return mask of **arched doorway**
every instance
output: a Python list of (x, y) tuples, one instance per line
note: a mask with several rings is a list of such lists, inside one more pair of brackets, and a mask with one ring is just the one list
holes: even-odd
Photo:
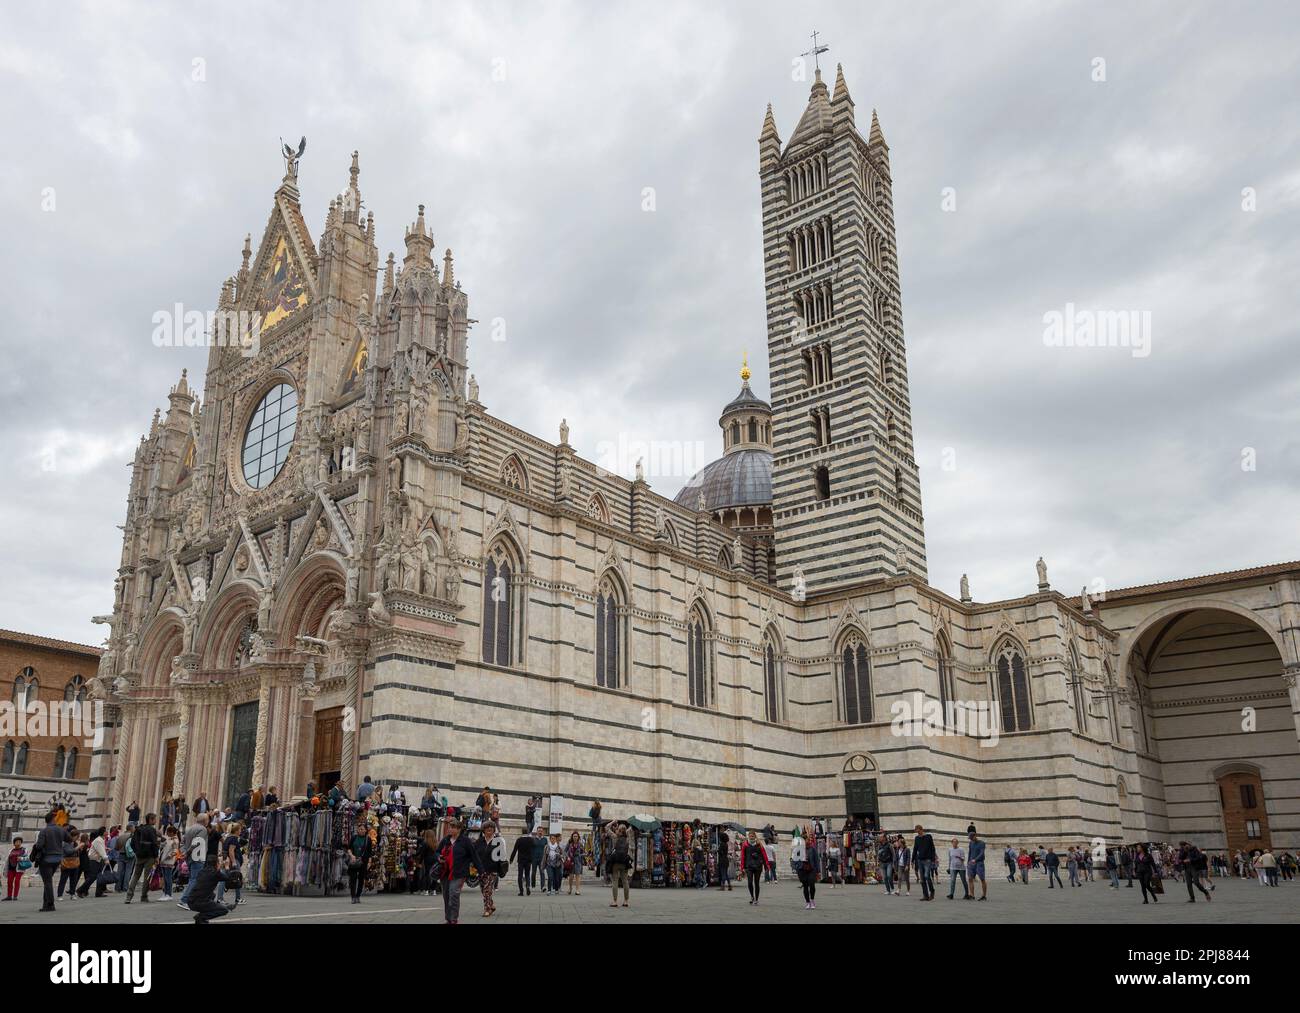
[(1268, 800), (1287, 797), (1286, 784), (1300, 779), (1300, 750), (1283, 671), (1283, 660), (1273, 634), (1243, 608), (1206, 606), (1160, 612), (1137, 630), (1129, 660), (1129, 676), (1135, 688), (1132, 720), (1149, 835), (1171, 841), (1187, 840), (1214, 851), (1257, 848), (1268, 842)]

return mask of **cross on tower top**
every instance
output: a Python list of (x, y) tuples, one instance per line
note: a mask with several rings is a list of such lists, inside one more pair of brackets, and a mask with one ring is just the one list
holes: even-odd
[(819, 54), (829, 51), (829, 46), (818, 44), (819, 33), (815, 29), (810, 36), (813, 44), (811, 49), (799, 55), (806, 56), (811, 55), (814, 57), (815, 69), (819, 72)]

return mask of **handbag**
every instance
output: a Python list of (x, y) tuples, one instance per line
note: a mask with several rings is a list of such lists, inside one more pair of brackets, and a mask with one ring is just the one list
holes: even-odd
[(27, 859), (20, 859), (17, 863), (17, 871), (25, 871), (30, 870), (33, 866), (33, 862)]

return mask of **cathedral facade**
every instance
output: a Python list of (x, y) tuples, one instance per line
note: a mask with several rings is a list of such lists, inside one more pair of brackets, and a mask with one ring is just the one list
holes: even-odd
[[(406, 230), (404, 259), (380, 259), (373, 216), (363, 215), (358, 162), (314, 237), (301, 210), (293, 150), (256, 252), (247, 240), (238, 272), (223, 285), (201, 400), (183, 374), (136, 452), (108, 642), (90, 691), (105, 703), (106, 731), (92, 759), (88, 808), (114, 823), (134, 798), (151, 807), (164, 792), (227, 802), (249, 787), (276, 786), (282, 798), (361, 776), (467, 800), (488, 784), (514, 819), (532, 794), (605, 802), (605, 812), (786, 826), (813, 816), (869, 815), (882, 826), (960, 832), (972, 819), (992, 841), (1187, 839), (1218, 849), (1235, 840), (1300, 845), (1300, 702), (1295, 685), (1300, 564), (1111, 592), (1101, 601), (1056, 591), (1041, 559), (1021, 598), (985, 603), (928, 586), (919, 472), (914, 455), (888, 147), (876, 118), (861, 132), (842, 72), (831, 91), (817, 73), (803, 117), (783, 144), (769, 106), (758, 141), (772, 402), (750, 389), (748, 370), (719, 417), (723, 453), (672, 499), (577, 456), (562, 422), (555, 442), (523, 431), (491, 412), (469, 368), (469, 297), (456, 278), (450, 249), (438, 260), (423, 206)], [(230, 333), (258, 320), (257, 343)]]

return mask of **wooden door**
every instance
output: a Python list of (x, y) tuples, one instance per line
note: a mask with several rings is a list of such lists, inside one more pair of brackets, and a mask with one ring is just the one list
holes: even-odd
[(164, 744), (163, 773), (159, 792), (160, 800), (162, 795), (172, 793), (174, 788), (175, 770), (178, 746), (178, 738), (168, 738)]
[(315, 727), (312, 768), (314, 782), (318, 791), (328, 791), (339, 778), (341, 770), (343, 739), (343, 706), (319, 711), (315, 717)]

